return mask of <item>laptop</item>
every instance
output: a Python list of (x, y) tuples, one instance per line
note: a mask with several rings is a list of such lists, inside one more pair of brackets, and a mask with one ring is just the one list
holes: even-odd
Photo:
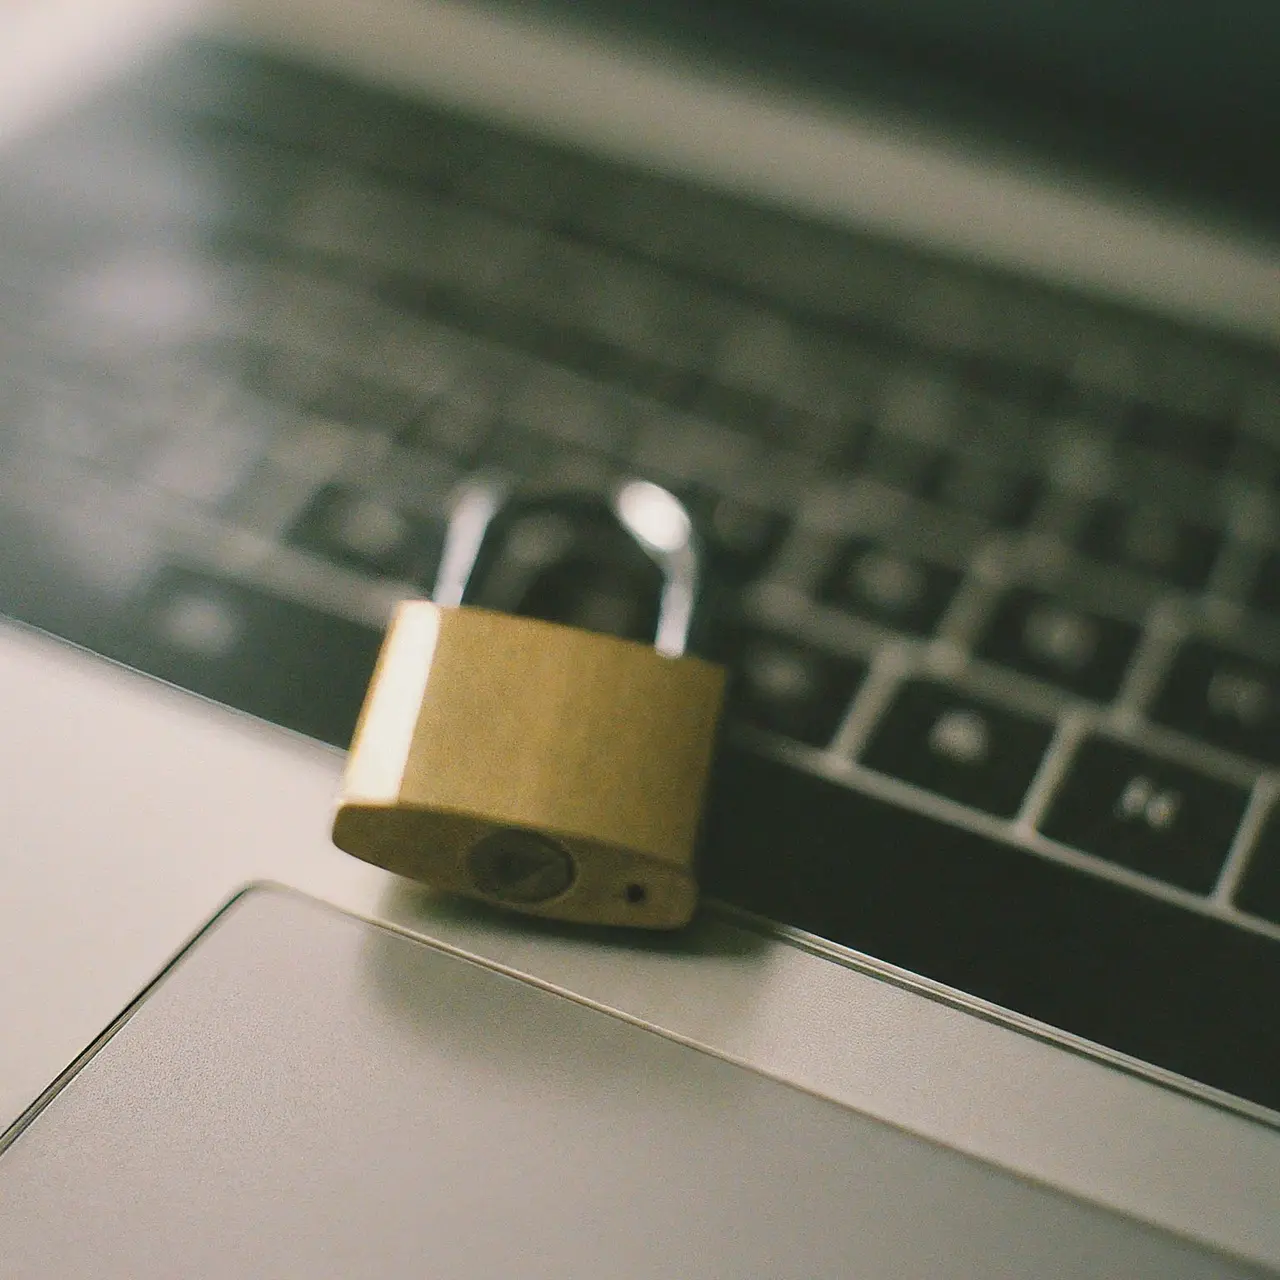
[[(264, 876), (488, 959), (955, 1149), (1238, 1257), (1279, 1266), (1280, 845), (1275, 484), (1280, 471), (1280, 258), (1265, 137), (1276, 113), (1264, 52), (1275, 19), (1243, 7), (1230, 41), (1200, 26), (1138, 50), (1118, 17), (1063, 30), (971, 3), (963, 25), (930, 11), (713, 5), (694, 11), (379, 3), (361, 9), (265, 2), (212, 14), (123, 2), (100, 33), (71, 6), (26, 19), (0, 183), (0, 257), (5, 293), (0, 589), (11, 847), (5, 855), (4, 1114), (15, 1118), (232, 893)], [(331, 850), (325, 829), (338, 771), (390, 606), (432, 583), (454, 487), (480, 466), (523, 478), (645, 476), (685, 496), (707, 537), (712, 653), (731, 669), (729, 709), (702, 833), (703, 915), (688, 935), (646, 941), (516, 922), (428, 895)]]

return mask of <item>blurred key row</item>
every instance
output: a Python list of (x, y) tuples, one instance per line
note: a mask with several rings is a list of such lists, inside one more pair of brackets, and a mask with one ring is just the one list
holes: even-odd
[[(1155, 589), (1226, 592), (1265, 615), (1280, 616), (1280, 551), (1227, 539), (1228, 499), (1211, 493), (1197, 516), (1152, 502), (1069, 494), (1025, 459), (1008, 461), (904, 433), (856, 427), (855, 443), (824, 468), (816, 459), (762, 447), (747, 433), (657, 411), (598, 382), (465, 349), (432, 354), (430, 343), (416, 355), (415, 373), (425, 385), (413, 390), (311, 357), (239, 347), (234, 368), (220, 372), (182, 360), (112, 389), (87, 369), (37, 375), (0, 366), (0, 452), (47, 450), (171, 488), (198, 479), (190, 497), (223, 508), (257, 460), (284, 436), (313, 437), (311, 453), (320, 456), (339, 432), (347, 470), (368, 472), (374, 457), (394, 458), (400, 470), (428, 480), (423, 493), (444, 492), (450, 475), (482, 464), (539, 476), (592, 465), (599, 473), (635, 469), (699, 496), (711, 535), (728, 528), (726, 544), (751, 544), (732, 569), (741, 584), (762, 572), (786, 529), (781, 510), (798, 505), (813, 487), (874, 482), (919, 503), (942, 523), (952, 514), (979, 529), (1012, 533), (1028, 529), (1071, 546), (1088, 563), (1132, 573)], [(756, 531), (720, 503), (754, 493)], [(1245, 567), (1227, 582), (1213, 580), (1225, 548)], [(371, 487), (395, 488), (394, 468), (385, 465)], [(907, 629), (922, 635), (926, 621), (911, 620)], [(935, 598), (945, 584), (929, 583)]]
[[(1175, 648), (1146, 711), (1153, 722), (1263, 765), (1280, 765), (1280, 661), (1263, 659), (1193, 636)], [(1114, 699), (1139, 639), (1139, 628), (1129, 623), (1071, 608), (1040, 591), (1014, 587), (999, 597), (975, 648), (976, 656), (1002, 669), (1026, 675), (1101, 704)], [(785, 634), (745, 628), (721, 645), (721, 656), (737, 671), (755, 723), (815, 746), (826, 746), (832, 735), (822, 726), (842, 716), (853, 687), (847, 679), (833, 682), (831, 672), (866, 669), (840, 654)], [(911, 568), (885, 555), (867, 568), (879, 594), (863, 612), (870, 616), (883, 615), (887, 598), (897, 607), (896, 626), (908, 631), (912, 603), (920, 616), (931, 605), (923, 581), (911, 578)], [(784, 681), (777, 675), (782, 653), (791, 676)], [(919, 589), (907, 603), (900, 602), (911, 586)], [(843, 694), (843, 704), (833, 710), (828, 703)]]
[[(1201, 895), (1212, 894), (1227, 862), (1250, 799), (1250, 789), (1148, 750), (1103, 736), (1090, 735), (1072, 751), (1068, 767), (1051, 788), (1043, 811), (1032, 816), (1044, 836), (1104, 860)], [(856, 757), (863, 766), (974, 809), (1011, 821), (1018, 816), (1055, 738), (1055, 723), (937, 681), (912, 678), (901, 684)], [(734, 654), (729, 714), (738, 721), (818, 747), (828, 746), (843, 723), (867, 674), (867, 664), (766, 633), (747, 633)], [(1235, 897), (1236, 904), (1280, 924), (1280, 810), (1258, 840), (1247, 875)]]
[[(952, 509), (1001, 529), (1024, 529), (1040, 509), (1057, 457), (1090, 454), (1080, 475), (1078, 460), (1055, 478), (1071, 488), (1123, 487), (1124, 499), (1087, 498), (1062, 533), (1081, 554), (1189, 591), (1204, 589), (1217, 558), (1231, 511), (1228, 497), (1185, 485), (1177, 502), (1161, 502), (1159, 479), (1143, 484), (1143, 473), (1110, 479), (1105, 443), (1093, 452), (1082, 446), (1097, 438), (1068, 423), (1017, 419), (988, 440), (967, 415), (953, 418), (938, 403), (947, 386), (908, 369), (867, 375), (862, 383), (856, 364), (846, 374), (861, 406), (798, 417), (761, 393), (730, 393), (699, 374), (690, 378), (631, 380), (617, 358), (600, 367), (584, 365), (571, 338), (544, 349), (528, 335), (510, 332), (510, 318), (498, 313), (488, 337), (539, 362), (490, 361), (461, 387), (446, 372), (446, 385), (411, 389), (365, 370), (327, 368), (323, 353), (247, 345), (232, 359), (232, 370), (247, 388), (294, 411), (390, 433), (416, 446), (445, 449), (463, 463), (508, 456), (518, 467), (521, 451), (512, 449), (511, 428), (542, 436), (547, 445), (603, 453), (672, 476), (692, 469), (722, 476), (741, 465), (763, 478), (778, 464), (777, 450), (806, 454), (827, 476), (868, 477), (945, 510)], [(466, 364), (464, 335), (479, 325), (438, 306), (427, 316), (431, 323), (455, 326), (444, 365)], [(455, 414), (441, 409), (461, 392), (473, 425), (464, 441), (453, 430)], [(655, 402), (681, 414), (680, 421), (664, 432)], [(439, 336), (423, 332), (416, 341), (438, 346)], [(654, 427), (664, 439), (654, 450)]]

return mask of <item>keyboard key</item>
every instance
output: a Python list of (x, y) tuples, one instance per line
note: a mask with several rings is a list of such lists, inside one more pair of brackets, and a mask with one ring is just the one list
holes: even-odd
[(486, 437), (478, 454), (483, 469), (495, 469), (523, 479), (545, 480), (555, 475), (561, 463), (571, 452), (554, 440), (501, 420)]
[(267, 402), (297, 408), (305, 400), (318, 393), (317, 384), (322, 378), (321, 362), (266, 342), (247, 339), (235, 339), (225, 344), (217, 359), (236, 380), (242, 389)]
[(1001, 529), (1020, 529), (1027, 524), (1043, 491), (1043, 486), (1036, 478), (1007, 469), (993, 466), (956, 453), (944, 461), (937, 481), (925, 495), (941, 504), (984, 519)]
[(185, 499), (191, 503), (219, 508), (241, 488), (270, 449), (275, 431), (272, 415), (240, 414), (232, 412), (212, 420), (207, 418), (194, 430), (168, 429), (144, 458), (134, 465), (133, 472), (146, 484), (175, 498)]
[(161, 572), (137, 613), (103, 649), (112, 657), (196, 693), (343, 748), (349, 742), (381, 641), (380, 631), (266, 594), (260, 590), (193, 571), (171, 568)]
[(471, 395), (450, 396), (429, 406), (418, 421), (410, 426), (399, 438), (406, 447), (444, 455), (460, 465), (472, 466), (496, 419), (496, 413), (490, 401), (493, 397), (482, 392)]
[(708, 896), (829, 939), (1092, 1041), (1274, 1108), (1280, 1108), (1280, 1021), (1266, 1012), (1280, 1008), (1280, 944), (1268, 938), (879, 799), (725, 743), (715, 762), (701, 841), (700, 880)]
[(1252, 606), (1260, 610), (1274, 614), (1280, 614), (1280, 551), (1273, 551), (1264, 557), (1256, 575), (1249, 599)]
[(1153, 706), (1152, 716), (1157, 721), (1224, 748), (1271, 763), (1280, 763), (1280, 664), (1245, 657), (1204, 641), (1188, 641), (1181, 646)]
[(1116, 695), (1139, 636), (1139, 629), (1132, 624), (1068, 606), (1041, 592), (1019, 587), (1003, 595), (976, 649), (979, 656), (1049, 682), (1072, 693), (1106, 702)]
[(1129, 443), (1159, 452), (1193, 465), (1213, 471), (1225, 470), (1238, 436), (1227, 419), (1210, 418), (1198, 414), (1139, 403), (1131, 406), (1127, 412), (1121, 431), (1121, 439)]
[(761, 631), (748, 631), (735, 636), (726, 659), (730, 669), (727, 705), (730, 716), (753, 726), (818, 747), (827, 746), (846, 713), (854, 695), (866, 672), (865, 661), (834, 654), (796, 640)]
[(872, 540), (856, 539), (843, 545), (819, 592), (820, 599), (855, 614), (897, 629), (921, 635), (931, 634), (943, 614), (961, 580), (961, 573), (947, 567), (901, 554)]
[(1154, 576), (1173, 585), (1192, 590), (1202, 588), (1207, 581), (1221, 545), (1221, 535), (1205, 527), (1182, 520), (1165, 511), (1151, 507), (1128, 508), (1115, 503), (1101, 502), (1095, 504), (1077, 539), (1078, 548), (1093, 558)]
[(868, 767), (894, 776), (967, 805), (1006, 817), (1015, 815), (1052, 735), (1052, 725), (965, 695), (943, 684), (914, 680), (904, 685), (875, 731), (861, 759)]
[(866, 434), (844, 458), (847, 465), (888, 485), (922, 497), (928, 495), (939, 483), (945, 467), (945, 455), (937, 445), (920, 441), (907, 436), (883, 431), (873, 431)]
[[(957, 375), (967, 390), (999, 402), (1014, 404), (1036, 413), (1046, 413), (1061, 403), (1066, 391), (1065, 379), (1061, 373), (1043, 367), (1037, 368), (1001, 355), (968, 354), (953, 362)], [(1042, 305), (1038, 310), (1047, 310)]]
[(121, 469), (135, 461), (152, 432), (144, 416), (130, 410), (132, 406), (111, 403), (107, 396), (94, 395), (86, 388), (47, 385), (38, 389), (24, 388), (25, 395), (15, 389), (12, 400), (0, 403), (0, 411), (6, 411), (0, 423), (0, 433), (12, 436), (13, 443), (74, 458), (98, 462)]
[(583, 449), (604, 454), (618, 454), (628, 425), (625, 404), (604, 385), (560, 369), (535, 366), (518, 380), (503, 404), (502, 415), (507, 422), (565, 448)]
[(329, 383), (309, 397), (303, 407), (308, 412), (322, 418), (361, 428), (398, 432), (423, 414), (425, 405), (421, 397), (407, 390), (379, 383), (349, 371), (335, 370)]
[(686, 496), (702, 536), (709, 564), (718, 579), (739, 587), (759, 577), (786, 537), (792, 523), (787, 516), (735, 497), (716, 495), (699, 486), (692, 486)]
[(691, 413), (716, 423), (775, 444), (779, 442), (778, 422), (781, 408), (774, 402), (758, 392), (722, 384), (712, 379), (703, 379), (691, 392), (687, 407)]
[(1274, 807), (1251, 854), (1242, 883), (1236, 897), (1236, 906), (1280, 925), (1280, 807)]
[(443, 524), (408, 514), (374, 496), (346, 486), (329, 485), (319, 489), (288, 534), (289, 543), (320, 553), (327, 559), (401, 581), (412, 582), (428, 589), (432, 586), (443, 547)]
[(1080, 748), (1041, 828), (1049, 837), (1140, 872), (1205, 895), (1214, 887), (1249, 798), (1245, 789), (1113, 741), (1093, 737)]

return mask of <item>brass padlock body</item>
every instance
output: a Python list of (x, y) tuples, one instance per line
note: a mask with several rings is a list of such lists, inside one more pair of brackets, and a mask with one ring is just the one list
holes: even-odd
[[(696, 903), (694, 848), (723, 692), (723, 669), (696, 658), (666, 656), (640, 643), (473, 607), (406, 601), (391, 622), (352, 744), (332, 836), (339, 847), (369, 862), (444, 890), (491, 898), (515, 910), (567, 920), (657, 928), (671, 928), (688, 921)], [(507, 866), (513, 892), (485, 891), (484, 878)], [(540, 840), (545, 859), (529, 858)]]

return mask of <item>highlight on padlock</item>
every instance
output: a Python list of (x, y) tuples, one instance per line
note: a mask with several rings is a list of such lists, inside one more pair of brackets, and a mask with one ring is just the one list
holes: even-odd
[(352, 744), (333, 828), (334, 844), (359, 858), (441, 890), (475, 897), (522, 912), (573, 921), (655, 928), (675, 928), (690, 919), (697, 900), (694, 849), (723, 691), (723, 669), (697, 658), (669, 656), (637, 642), (492, 610), (415, 600), (401, 603), (389, 628)]

